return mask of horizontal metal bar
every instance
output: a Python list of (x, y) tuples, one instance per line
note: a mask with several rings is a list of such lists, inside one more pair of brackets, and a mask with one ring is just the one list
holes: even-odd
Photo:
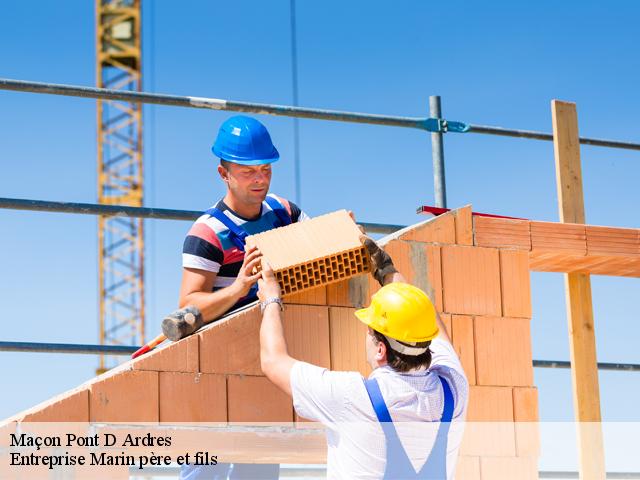
[[(599, 362), (597, 364), (599, 370), (618, 371), (640, 371), (640, 364), (617, 363)], [(572, 364), (568, 361), (540, 360), (533, 360), (533, 366), (539, 368), (555, 368), (570, 369)]]
[[(538, 474), (540, 479), (580, 479), (579, 472), (573, 471), (539, 471)], [(631, 479), (640, 480), (640, 472), (606, 472), (606, 479), (616, 480), (620, 479), (633, 480)]]
[[(92, 87), (34, 82), (0, 78), (0, 89), (5, 90), (80, 97), (111, 101), (137, 102), (160, 105), (242, 112), (304, 118), (415, 128), (428, 131), (455, 132), (465, 132), (552, 141), (552, 134), (540, 132), (481, 125), (476, 125), (424, 117), (411, 117), (383, 115), (289, 106), (236, 101), (211, 98), (172, 95), (108, 89)], [(580, 144), (623, 149), (640, 150), (640, 143), (618, 141), (614, 140), (580, 137)]]
[(171, 106), (219, 110), (225, 110), (302, 118), (307, 118), (382, 125), (422, 129), (425, 130), (433, 124), (427, 118), (417, 117), (403, 117), (308, 108), (247, 102), (209, 98), (160, 94), (141, 92), (114, 90), (101, 88), (4, 79), (0, 79), (0, 89), (6, 90), (80, 97), (116, 101), (135, 102)]
[(0, 351), (13, 352), (51, 353), (93, 354), (104, 354), (128, 356), (135, 352), (140, 347), (132, 346), (103, 345), (68, 344), (58, 343), (13, 342), (0, 341)]
[[(59, 353), (102, 354), (107, 353), (115, 355), (129, 355), (141, 347), (135, 346), (116, 346), (102, 345), (80, 344), (34, 343), (36, 342), (0, 342), (0, 351), (52, 353)], [(610, 363), (598, 363), (598, 370), (623, 371), (640, 371), (640, 364)], [(533, 360), (533, 366), (540, 368), (558, 368), (567, 369), (571, 368), (570, 362), (566, 361), (542, 360)]]
[[(553, 134), (534, 131), (511, 129), (481, 125), (468, 124), (468, 133), (475, 133), (510, 137), (534, 139), (548, 141), (553, 141)], [(640, 151), (640, 143), (627, 142), (603, 139), (580, 137), (580, 144), (605, 147), (632, 150), (636, 150)]]
[[(5, 209), (80, 214), (91, 215), (120, 216), (134, 218), (142, 218), (193, 221), (204, 213), (200, 211), (138, 207), (114, 205), (106, 205), (86, 203), (48, 201), (26, 199), (0, 198), (0, 209)], [(406, 227), (401, 225), (359, 222), (367, 232), (389, 234)]]

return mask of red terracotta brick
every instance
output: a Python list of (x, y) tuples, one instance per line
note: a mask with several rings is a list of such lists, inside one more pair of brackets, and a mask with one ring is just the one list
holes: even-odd
[(355, 309), (340, 307), (331, 307), (329, 311), (330, 321), (331, 355), (331, 370), (346, 371), (357, 371), (366, 377), (371, 373), (371, 369), (366, 360), (366, 355), (365, 344), (367, 333), (367, 329), (366, 325), (358, 320), (354, 314)]
[(474, 330), (473, 319), (471, 316), (457, 315), (452, 315), (451, 323), (453, 338), (453, 345), (460, 359), (470, 385), (476, 385), (474, 341)]
[(448, 335), (451, 340), (453, 339), (452, 332), (452, 316), (451, 314), (443, 313), (438, 313), (438, 316), (439, 314), (441, 320), (444, 324)]
[(284, 294), (300, 292), (310, 288), (335, 282), (369, 271), (370, 265), (368, 254), (359, 239), (361, 232), (345, 209), (314, 218), (305, 222), (301, 222), (249, 236), (246, 240), (247, 247), (257, 245), (273, 268)]
[(456, 466), (455, 477), (456, 480), (481, 480), (480, 469), (480, 457), (467, 456), (459, 455)]
[(323, 285), (319, 287), (313, 288), (300, 293), (292, 294), (283, 297), (286, 304), (320, 305), (327, 305), (327, 287)]
[(410, 283), (414, 283), (414, 268), (411, 259), (411, 247), (409, 243), (401, 240), (392, 240), (385, 245), (384, 244), (384, 249), (391, 257), (396, 268), (406, 279)]
[(161, 422), (227, 422), (227, 408), (226, 379), (224, 375), (176, 372), (159, 372), (159, 412)]
[(10, 434), (16, 433), (17, 421), (13, 420), (8, 421), (3, 421), (0, 425), (0, 451), (9, 447), (10, 443)]
[(173, 342), (162, 348), (150, 352), (132, 361), (131, 365), (134, 370), (169, 371), (176, 372), (199, 372), (199, 338), (196, 334), (176, 342)]
[(512, 387), (502, 387), (478, 386), (469, 386), (469, 401), (467, 413), (467, 421), (472, 422), (514, 422)]
[(443, 293), (442, 274), (441, 251), (440, 247), (430, 245), (426, 245), (425, 247), (427, 263), (426, 262), (427, 274), (427, 278), (433, 292), (431, 292), (426, 288), (418, 283), (415, 284), (426, 291), (430, 296), (437, 311), (443, 311)]
[(51, 399), (24, 412), (18, 417), (21, 422), (89, 422), (89, 392), (87, 388), (82, 390), (67, 392)]
[(251, 376), (229, 375), (227, 379), (228, 405), (228, 416), (229, 422), (293, 422), (293, 407), (291, 398), (263, 376)]
[(432, 245), (427, 245), (420, 242), (406, 242), (398, 240), (393, 240), (383, 247), (387, 253), (391, 256), (396, 268), (405, 278), (408, 282), (424, 290), (429, 295), (438, 311), (442, 311), (442, 281), (440, 247)]
[(91, 422), (159, 422), (159, 389), (158, 372), (133, 370), (119, 372), (100, 380), (90, 385), (90, 405), (89, 410)]
[(501, 315), (501, 309), (499, 257), (498, 249), (490, 249), (477, 247), (455, 246), (443, 246), (442, 251), (442, 268), (444, 311), (451, 313), (466, 314), (478, 314)]
[(289, 305), (285, 308), (283, 326), (289, 355), (296, 359), (326, 368), (330, 368), (329, 316), (329, 308), (324, 306)]
[(456, 244), (456, 239), (455, 212), (448, 212), (420, 223), (414, 226), (404, 233), (400, 235), (399, 239), (406, 241), (413, 241), (433, 243)]
[(513, 390), (514, 414), (514, 420), (517, 422), (539, 422), (538, 409), (538, 391), (536, 387), (514, 387)]
[(481, 465), (481, 474), (483, 480), (511, 480), (515, 479), (522, 480), (538, 480), (537, 458), (528, 457), (484, 457), (480, 459)]
[(513, 386), (531, 386), (533, 382), (533, 374), (530, 329), (530, 320), (525, 318), (478, 317), (474, 318), (474, 332), (476, 347), (476, 381), (478, 385)]
[(531, 318), (531, 295), (529, 265), (529, 256), (528, 252), (515, 250), (500, 250), (501, 281), (503, 316)]
[(255, 375), (261, 375), (259, 334), (261, 319), (260, 307), (256, 305), (229, 318), (221, 321), (198, 333), (200, 340), (200, 370), (204, 373), (219, 373), (224, 374), (229, 373)]
[(632, 229), (592, 226), (586, 225), (586, 232), (587, 251), (589, 255), (609, 255), (632, 256), (640, 256), (640, 229)]
[(515, 387), (513, 390), (514, 418), (516, 422), (515, 428), (517, 452), (517, 456), (538, 456), (540, 452), (540, 439), (538, 409), (538, 392), (536, 387)]
[(466, 206), (455, 210), (455, 229), (456, 233), (455, 238), (455, 243), (459, 245), (473, 245), (473, 223), (472, 208), (470, 204)]
[(510, 422), (502, 422), (472, 421), (466, 420), (464, 435), (460, 450), (460, 455), (477, 457), (492, 456), (498, 456), (507, 457), (516, 455), (516, 448), (514, 424)]
[(473, 216), (475, 243), (476, 246), (510, 248), (527, 250), (531, 249), (530, 221), (526, 220), (508, 219), (479, 216)]
[(587, 250), (586, 241), (586, 232), (585, 225), (564, 223), (544, 222), (530, 221), (532, 251), (548, 251), (568, 253), (576, 255), (586, 255)]
[(327, 299), (326, 304), (332, 306), (343, 306), (352, 307), (352, 305), (349, 296), (349, 283), (352, 279), (348, 279), (337, 283), (331, 284), (326, 287), (327, 291)]

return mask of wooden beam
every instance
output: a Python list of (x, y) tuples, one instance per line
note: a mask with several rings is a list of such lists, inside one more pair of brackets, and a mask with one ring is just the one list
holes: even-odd
[[(572, 372), (573, 395), (575, 416), (578, 426), (578, 438), (580, 473), (580, 478), (585, 479), (606, 478), (601, 425), (600, 402), (593, 313), (591, 295), (590, 275), (581, 273), (565, 273), (565, 285)], [(565, 223), (585, 223), (585, 217), (576, 104), (554, 100), (552, 104), (552, 115), (557, 185), (560, 220)]]

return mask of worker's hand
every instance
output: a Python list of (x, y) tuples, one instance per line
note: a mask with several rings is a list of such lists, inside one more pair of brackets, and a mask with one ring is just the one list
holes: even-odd
[(372, 273), (375, 279), (383, 286), (385, 277), (389, 274), (396, 273), (397, 271), (389, 254), (380, 248), (374, 240), (365, 235), (361, 235), (360, 240), (366, 248), (369, 254), (371, 261)]
[(272, 268), (265, 258), (263, 256), (261, 266), (262, 266), (261, 277), (258, 281), (258, 297), (260, 301), (264, 301), (267, 299), (276, 297), (279, 298), (281, 294), (280, 286), (275, 276)]
[(232, 285), (241, 297), (246, 296), (251, 288), (261, 276), (259, 269), (262, 255), (256, 246), (253, 246), (246, 251), (243, 263), (237, 276)]

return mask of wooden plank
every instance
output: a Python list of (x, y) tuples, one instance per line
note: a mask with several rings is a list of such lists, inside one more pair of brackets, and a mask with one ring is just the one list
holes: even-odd
[[(590, 280), (590, 276), (580, 273), (567, 273), (565, 279), (566, 303), (567, 307), (571, 358), (574, 407), (578, 430), (579, 464), (581, 478), (605, 478), (605, 470), (603, 444), (600, 427), (601, 415), (594, 327)], [(565, 223), (585, 224), (585, 218), (576, 105), (572, 103), (553, 100), (552, 105), (552, 115), (557, 186), (560, 220)], [(599, 426), (593, 426), (592, 422), (596, 422)]]
[(585, 224), (585, 219), (579, 141), (577, 114), (575, 103), (552, 100), (552, 116), (554, 139), (554, 151), (556, 170), (556, 179), (558, 195), (560, 221), (564, 223), (574, 223)]

